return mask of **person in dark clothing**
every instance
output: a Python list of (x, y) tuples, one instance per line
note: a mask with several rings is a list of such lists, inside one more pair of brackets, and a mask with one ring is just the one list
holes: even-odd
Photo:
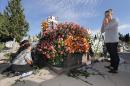
[(103, 46), (103, 55), (106, 60), (108, 58), (107, 51), (108, 53), (105, 43)]
[(31, 44), (28, 42), (24, 42), (21, 47), (21, 48), (14, 59), (12, 61), (10, 66), (2, 72), (4, 74), (6, 72), (16, 74), (16, 73), (19, 74), (25, 73), (30, 71), (33, 70), (32, 66), (31, 66), (33, 62), (32, 60), (31, 53)]
[(110, 9), (105, 12), (105, 17), (102, 25), (101, 32), (101, 33), (105, 33), (104, 36), (105, 34), (105, 39), (104, 39), (108, 53), (110, 54), (110, 60), (111, 58), (110, 62), (110, 66), (105, 66), (110, 69), (109, 73), (117, 73), (118, 71), (119, 62), (120, 60), (118, 54), (117, 48), (119, 39), (118, 34), (118, 23), (115, 18), (112, 18), (112, 9)]
[(24, 41), (20, 42), (19, 46), (20, 44), (20, 46), (16, 53), (12, 53), (11, 56), (10, 61), (12, 64), (12, 62), (20, 52), (24, 50), (26, 47), (26, 46), (24, 45), (29, 44), (29, 40), (22, 40)]

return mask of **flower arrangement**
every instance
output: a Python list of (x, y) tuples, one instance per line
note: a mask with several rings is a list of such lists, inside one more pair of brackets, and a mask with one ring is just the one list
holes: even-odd
[(88, 30), (84, 28), (79, 26), (79, 25), (72, 23), (60, 23), (60, 25), (59, 23), (55, 29), (53, 29), (49, 28), (44, 30), (43, 31), (42, 37), (43, 36), (40, 40), (36, 48), (37, 51), (41, 53), (44, 57), (44, 58), (49, 59), (49, 61), (55, 65), (58, 64), (63, 64), (64, 58), (67, 57), (68, 54), (77, 53), (84, 53), (88, 51), (89, 49), (89, 35)]

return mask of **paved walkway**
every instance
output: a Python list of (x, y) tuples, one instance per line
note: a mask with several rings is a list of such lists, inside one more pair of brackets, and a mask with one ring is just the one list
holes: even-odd
[(105, 65), (109, 64), (105, 62), (101, 62), (97, 63), (92, 67), (98, 70), (102, 73), (104, 74), (105, 78), (99, 75), (92, 75), (86, 79), (84, 77), (80, 77), (83, 79), (88, 81), (88, 82), (93, 84), (94, 85), (90, 85), (82, 81), (81, 80), (66, 76), (65, 74), (61, 75), (57, 75), (51, 71), (47, 70), (49, 69), (43, 69), (39, 71), (41, 72), (36, 75), (32, 75), (26, 78), (24, 78), (25, 82), (20, 81), (22, 82), (15, 83), (15, 79), (16, 80), (20, 77), (7, 78), (3, 78), (2, 74), (1, 76), (0, 74), (0, 86), (129, 86), (130, 84), (130, 64), (121, 64), (119, 68), (119, 73), (117, 74), (111, 74), (107, 72), (108, 70), (104, 68), (104, 64)]
[[(124, 53), (120, 53), (120, 57), (125, 59), (127, 62), (127, 64), (120, 64), (119, 69), (119, 73), (117, 74), (112, 74), (108, 73), (108, 69), (104, 68), (104, 65), (108, 65), (108, 63), (106, 62), (99, 62), (95, 64), (94, 64), (93, 68), (100, 71), (105, 77), (103, 77), (99, 75), (92, 75), (86, 79), (87, 78), (81, 77), (83, 80), (87, 80), (88, 82), (94, 84), (92, 85), (88, 84), (82, 81), (81, 80), (66, 76), (65, 74), (59, 75), (58, 75), (51, 71), (47, 68), (42, 69), (38, 74), (34, 75), (32, 75), (23, 79), (24, 81), (23, 83), (23, 81), (15, 83), (15, 79), (16, 80), (20, 77), (16, 76), (18, 77), (6, 78), (4, 78), (3, 75), (0, 75), (0, 86), (130, 86), (130, 55), (129, 53), (125, 54)], [(2, 70), (0, 67), (0, 71)]]

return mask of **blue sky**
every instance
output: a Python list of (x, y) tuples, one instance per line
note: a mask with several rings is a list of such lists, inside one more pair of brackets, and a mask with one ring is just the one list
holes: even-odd
[[(41, 24), (42, 20), (44, 20), (49, 16), (54, 16), (58, 17), (58, 21), (61, 22), (74, 22), (81, 25), (82, 26), (90, 29), (92, 32), (93, 33), (99, 32), (104, 15), (104, 11), (107, 9), (112, 8), (114, 12), (113, 13), (113, 17), (117, 18), (119, 22), (119, 32), (124, 33), (122, 34), (130, 33), (130, 0), (22, 0), (22, 5), (24, 9), (24, 14), (25, 12), (26, 19), (29, 23), (30, 27), (30, 31), (28, 33), (29, 35), (33, 35), (38, 34), (41, 30)], [(3, 12), (4, 9), (7, 4), (8, 0), (0, 0), (0, 12)]]

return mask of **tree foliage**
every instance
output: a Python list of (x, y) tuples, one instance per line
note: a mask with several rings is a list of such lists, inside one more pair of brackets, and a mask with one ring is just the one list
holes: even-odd
[(129, 33), (124, 35), (120, 33), (119, 34), (119, 39), (124, 42), (128, 43), (130, 40), (130, 38)]
[(126, 44), (127, 43), (129, 42), (129, 37), (130, 39), (129, 33), (124, 36)]
[(14, 38), (17, 40), (15, 41), (20, 41), (23, 37), (27, 35), (27, 31), (29, 30), (28, 27), (29, 29), (29, 25), (25, 19), (24, 10), (22, 7), (21, 2), (21, 0), (9, 0), (8, 5), (4, 11), (3, 16), (1, 13), (0, 21), (4, 21), (1, 23), (0, 24), (0, 31), (1, 29), (0, 34), (1, 34), (0, 36), (1, 38), (5, 37), (9, 37)]

